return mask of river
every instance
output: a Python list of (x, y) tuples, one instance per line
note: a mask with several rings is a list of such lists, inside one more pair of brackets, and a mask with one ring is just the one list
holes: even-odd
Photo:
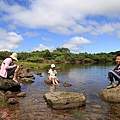
[(47, 77), (47, 70), (42, 70), (42, 73), (43, 77), (41, 77), (35, 74), (36, 71), (34, 70), (31, 71), (35, 77), (35, 81), (31, 84), (21, 85), (21, 91), (27, 92), (26, 93), (26, 97), (22, 98), (19, 98), (19, 104), (14, 105), (10, 105), (5, 108), (5, 110), (9, 112), (9, 116), (3, 119), (2, 118), (2, 113), (1, 116), (1, 120), (119, 120), (120, 118), (120, 112), (119, 114), (120, 108), (120, 104), (110, 103), (104, 102), (106, 101), (101, 100), (98, 94), (100, 90), (106, 89), (106, 87), (109, 83), (107, 76), (108, 70), (113, 68), (115, 66), (113, 65), (84, 65), (76, 64), (68, 65), (63, 64), (59, 65), (55, 65), (62, 68), (63, 68), (60, 72), (59, 70), (57, 75), (60, 81), (69, 83), (73, 86), (68, 87), (64, 87), (61, 83), (56, 87), (56, 91), (64, 91), (81, 92), (87, 97), (86, 106), (78, 108), (79, 109), (58, 110), (51, 109), (46, 103), (43, 97), (45, 93), (49, 92), (48, 86), (44, 83), (44, 81)]

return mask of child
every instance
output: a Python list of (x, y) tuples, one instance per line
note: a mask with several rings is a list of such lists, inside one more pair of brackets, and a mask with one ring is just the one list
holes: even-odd
[[(107, 86), (107, 89), (116, 87), (117, 86), (119, 86), (120, 82), (120, 54), (119, 54), (117, 55), (116, 56), (116, 60), (115, 60), (117, 64), (117, 65), (114, 69), (110, 70), (109, 69), (108, 76), (108, 77), (110, 81), (111, 82), (109, 86)], [(114, 82), (114, 78), (117, 82), (118, 80), (118, 84), (116, 85)]]
[(56, 77), (57, 71), (55, 69), (55, 64), (51, 64), (51, 67), (49, 71), (48, 72), (48, 79), (51, 80), (54, 85), (57, 85), (58, 83), (57, 79), (58, 81), (57, 75)]

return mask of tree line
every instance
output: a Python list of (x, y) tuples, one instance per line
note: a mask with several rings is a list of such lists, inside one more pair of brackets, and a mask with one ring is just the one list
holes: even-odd
[[(120, 54), (120, 51), (113, 52), (107, 53), (102, 53), (104, 52), (99, 53), (95, 53), (93, 54), (85, 52), (86, 53), (81, 53), (75, 54), (77, 53), (71, 53), (69, 49), (67, 48), (55, 48), (57, 49), (51, 52), (47, 49), (42, 51), (24, 52), (17, 52), (19, 61), (33, 62), (40, 63), (44, 63), (46, 61), (54, 60), (57, 63), (101, 63), (114, 62), (116, 54)], [(2, 60), (11, 55), (12, 53), (13, 52), (5, 51), (0, 51), (0, 60)]]

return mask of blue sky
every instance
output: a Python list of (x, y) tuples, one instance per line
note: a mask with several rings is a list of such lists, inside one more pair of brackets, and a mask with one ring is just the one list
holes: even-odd
[(52, 51), (59, 47), (64, 47), (69, 49), (73, 53), (85, 53), (83, 52), (92, 53), (99, 53), (104, 52), (108, 53), (120, 50), (120, 0), (62, 0), (6, 0), (0, 0), (0, 52), (5, 50), (13, 52), (30, 52), (38, 50), (41, 51), (47, 49)]

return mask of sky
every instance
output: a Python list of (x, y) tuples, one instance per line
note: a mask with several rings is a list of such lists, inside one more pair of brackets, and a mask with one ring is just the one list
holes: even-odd
[(64, 47), (69, 49), (71, 53), (100, 53), (104, 52), (107, 53), (112, 52), (119, 51), (120, 45), (120, 0), (0, 0), (0, 51), (20, 52), (24, 52), (41, 51), (48, 49), (50, 51), (56, 50), (56, 48), (60, 48)]

